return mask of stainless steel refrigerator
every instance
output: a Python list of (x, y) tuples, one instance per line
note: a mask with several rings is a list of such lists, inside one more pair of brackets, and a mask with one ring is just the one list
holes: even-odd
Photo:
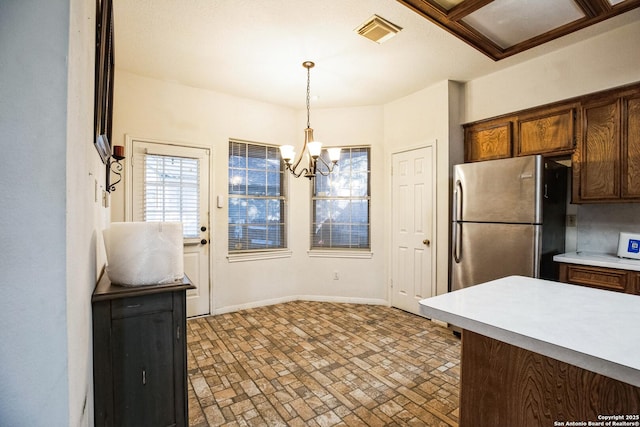
[(451, 279), (450, 290), (456, 290), (510, 275), (518, 275), (557, 280), (558, 272), (552, 259), (553, 255), (564, 252), (567, 182), (567, 167), (538, 155), (454, 165), (453, 191)]

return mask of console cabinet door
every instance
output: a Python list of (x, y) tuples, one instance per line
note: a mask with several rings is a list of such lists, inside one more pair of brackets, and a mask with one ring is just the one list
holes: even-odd
[(174, 378), (172, 311), (166, 311), (138, 316), (112, 320), (113, 355), (118, 357), (113, 358), (114, 402), (114, 417), (115, 425), (124, 427), (153, 426), (173, 426), (176, 422), (174, 406), (175, 395)]

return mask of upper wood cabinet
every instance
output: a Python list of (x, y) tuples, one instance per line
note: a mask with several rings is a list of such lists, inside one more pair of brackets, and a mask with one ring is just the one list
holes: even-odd
[(631, 96), (623, 98), (622, 103), (624, 114), (623, 118), (622, 159), (621, 165), (622, 171), (622, 197), (640, 199), (640, 93)]
[(572, 156), (572, 203), (640, 202), (640, 82), (634, 84), (570, 99), (464, 125), (465, 137), (464, 146), (466, 162), (539, 154), (547, 156)]
[(494, 120), (486, 122), (477, 123), (472, 125), (465, 126), (465, 145), (464, 150), (465, 158), (465, 162), (471, 162), (504, 158), (508, 158), (512, 156), (512, 121), (508, 120)]
[(471, 162), (537, 154), (558, 156), (572, 154), (576, 144), (575, 123), (578, 103), (564, 103), (547, 106), (488, 120), (465, 125), (465, 162)]
[(552, 154), (559, 155), (572, 153), (576, 143), (574, 128), (576, 109), (576, 105), (572, 105), (538, 111), (531, 113), (519, 115), (517, 122), (518, 136), (516, 139), (515, 156), (520, 156), (538, 154)]
[(573, 157), (573, 203), (623, 202), (640, 202), (640, 87), (625, 92), (584, 102), (581, 106), (581, 133), (580, 142)]
[(621, 152), (620, 137), (620, 102), (616, 99), (582, 104), (582, 138), (581, 145), (574, 159), (574, 166), (580, 165), (574, 169), (574, 176), (578, 182), (578, 199), (583, 202), (592, 200), (597, 201), (618, 199), (620, 195), (620, 156)]

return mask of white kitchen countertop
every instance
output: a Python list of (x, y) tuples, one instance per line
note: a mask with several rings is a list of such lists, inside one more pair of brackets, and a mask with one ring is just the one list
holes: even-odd
[(426, 317), (440, 320), (489, 337), (640, 387), (640, 296), (633, 295), (519, 276), (511, 276), (419, 301), (420, 311)]
[(592, 252), (578, 251), (553, 256), (553, 261), (564, 263), (576, 264), (612, 268), (636, 271), (640, 271), (640, 260), (624, 258), (620, 258), (613, 254), (609, 254)]

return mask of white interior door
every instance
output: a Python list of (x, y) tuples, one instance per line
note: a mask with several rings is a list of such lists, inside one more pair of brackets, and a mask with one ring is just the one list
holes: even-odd
[(435, 282), (435, 239), (434, 228), (435, 164), (434, 145), (394, 154), (392, 158), (392, 241), (391, 301), (393, 306), (419, 315), (419, 300), (432, 296)]
[(185, 273), (197, 289), (187, 291), (187, 317), (210, 314), (210, 231), (209, 205), (210, 149), (198, 148), (136, 140), (131, 140), (132, 210), (132, 221), (179, 221), (183, 222), (184, 246), (184, 265)]

